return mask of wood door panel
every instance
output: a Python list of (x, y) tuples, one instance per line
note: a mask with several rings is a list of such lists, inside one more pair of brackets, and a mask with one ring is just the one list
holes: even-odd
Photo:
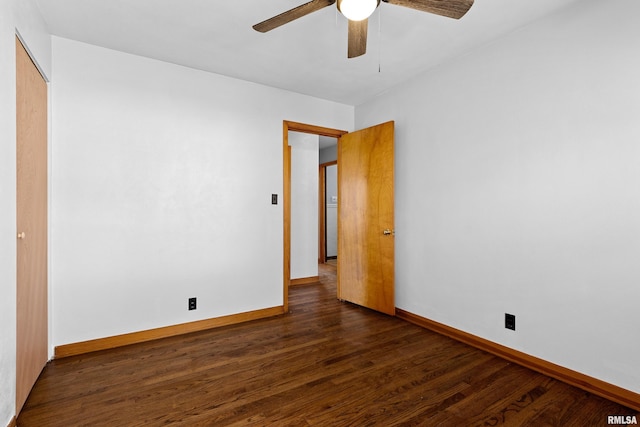
[(339, 190), (338, 298), (391, 315), (395, 314), (394, 283), (394, 234), (384, 234), (384, 230), (394, 230), (394, 122), (389, 122), (342, 136), (339, 143), (338, 160), (340, 167), (338, 172)]
[(40, 373), (48, 360), (48, 308), (47, 285), (47, 85), (19, 40), (16, 38), (16, 149), (17, 257), (16, 316), (16, 412), (20, 411)]

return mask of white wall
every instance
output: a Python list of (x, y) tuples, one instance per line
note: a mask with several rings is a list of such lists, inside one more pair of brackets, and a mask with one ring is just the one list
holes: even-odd
[[(54, 300), (54, 345), (58, 345), (281, 305), (283, 301), (282, 254), (282, 204), (271, 205), (271, 193), (282, 195), (282, 121), (289, 120), (330, 127), (352, 129), (353, 107), (54, 37), (53, 42), (53, 136), (52, 281)], [(198, 310), (187, 311), (187, 298), (198, 297)]]
[(321, 164), (330, 162), (335, 161), (337, 161), (337, 144), (333, 145), (319, 150), (319, 163)]
[(318, 216), (319, 184), (318, 180), (319, 156), (319, 136), (315, 135), (297, 132), (289, 132), (289, 144), (291, 148), (291, 244), (290, 279), (305, 278), (318, 276), (318, 228), (319, 220)]
[[(640, 393), (639, 335), (640, 313), (640, 119), (640, 28), (637, 24), (640, 8), (638, 0), (587, 1), (536, 23), (439, 68), (433, 70), (356, 109), (356, 129), (395, 118), (396, 124), (396, 238), (397, 304), (400, 308)], [(504, 329), (504, 312), (516, 314), (517, 331)]]
[(0, 426), (6, 426), (15, 414), (16, 352), (16, 218), (16, 166), (15, 147), (16, 137), (15, 120), (16, 116), (15, 107), (15, 39), (17, 30), (45, 74), (49, 75), (51, 66), (50, 38), (35, 5), (29, 0), (0, 0), (0, 396)]

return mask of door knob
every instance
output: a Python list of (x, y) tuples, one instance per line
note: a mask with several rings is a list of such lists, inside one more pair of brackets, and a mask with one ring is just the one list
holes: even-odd
[(383, 234), (386, 235), (390, 235), (395, 234), (393, 230), (389, 229), (385, 229), (384, 231), (383, 229)]
[(26, 237), (25, 232), (20, 232), (19, 234), (18, 232), (17, 238), (20, 239), (24, 239)]

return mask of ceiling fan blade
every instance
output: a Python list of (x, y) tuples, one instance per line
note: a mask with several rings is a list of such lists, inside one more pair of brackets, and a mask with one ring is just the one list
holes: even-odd
[(313, 0), (261, 22), (253, 26), (255, 30), (264, 33), (309, 14), (334, 4), (336, 0)]
[(470, 9), (474, 2), (474, 0), (381, 0), (390, 4), (406, 7), (421, 11), (435, 14), (456, 19), (460, 19)]
[(368, 18), (360, 21), (356, 21), (348, 20), (348, 58), (352, 58), (360, 56), (366, 53), (368, 22)]

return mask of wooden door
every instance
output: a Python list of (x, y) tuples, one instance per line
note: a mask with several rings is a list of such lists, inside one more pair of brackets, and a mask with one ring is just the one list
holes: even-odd
[(16, 410), (18, 414), (48, 359), (47, 239), (47, 85), (20, 41), (16, 38), (16, 110), (17, 224), (17, 306), (16, 319), (17, 325), (16, 352)]
[(394, 122), (388, 122), (370, 128), (343, 135), (338, 142), (338, 189), (339, 211), (338, 236), (338, 298), (391, 315), (395, 315), (394, 278)]

